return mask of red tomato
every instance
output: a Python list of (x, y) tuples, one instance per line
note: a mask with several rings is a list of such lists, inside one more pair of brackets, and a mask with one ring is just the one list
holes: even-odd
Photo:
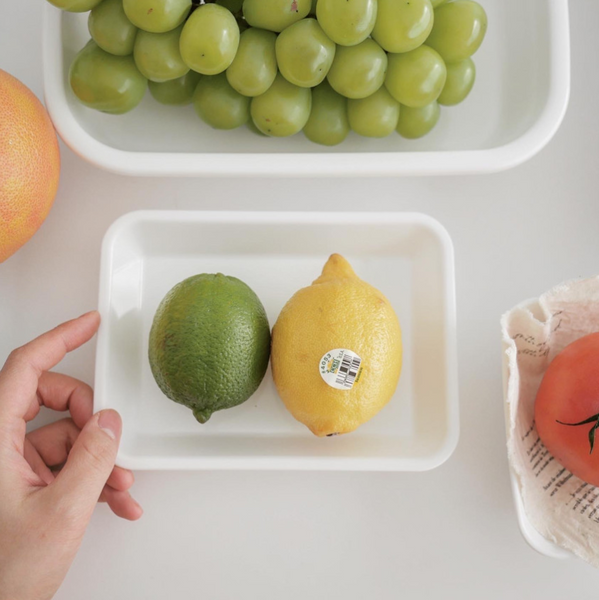
[(550, 364), (545, 374), (537, 394), (535, 404), (535, 418), (537, 430), (543, 442), (554, 458), (575, 475), (589, 484), (599, 486), (599, 332), (581, 338), (567, 346)]

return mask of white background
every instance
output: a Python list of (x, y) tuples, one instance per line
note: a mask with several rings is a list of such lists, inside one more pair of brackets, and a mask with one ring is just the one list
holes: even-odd
[[(578, 560), (556, 561), (537, 554), (522, 540), (516, 522), (508, 478), (503, 420), (499, 316), (517, 302), (538, 295), (560, 281), (599, 273), (599, 72), (598, 1), (576, 0), (572, 2), (573, 97), (564, 125), (550, 146), (528, 164), (500, 175), (453, 178), (354, 180), (160, 180), (119, 177), (93, 168), (63, 147), (62, 183), (54, 209), (35, 239), (0, 268), (0, 359), (16, 346), (60, 322), (95, 307), (98, 288), (100, 239), (111, 222), (127, 211), (144, 208), (252, 210), (319, 210), (342, 205), (346, 210), (420, 210), (440, 220), (452, 235), (456, 251), (461, 438), (455, 453), (447, 464), (429, 473), (275, 473), (234, 472), (138, 473), (134, 493), (146, 510), (142, 520), (133, 524), (113, 518), (104, 505), (96, 511), (81, 551), (57, 598), (64, 600), (262, 599), (390, 599), (467, 598), (594, 599), (599, 595), (599, 573)], [(42, 0), (0, 0), (0, 65), (42, 95), (41, 44)], [(90, 344), (65, 360), (60, 370), (93, 382), (94, 348)]]

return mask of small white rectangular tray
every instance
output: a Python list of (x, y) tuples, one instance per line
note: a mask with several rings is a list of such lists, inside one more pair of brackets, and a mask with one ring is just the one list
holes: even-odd
[(53, 121), (60, 135), (72, 150), (95, 165), (124, 174), (147, 176), (378, 176), (457, 174), (491, 172), (511, 168), (531, 158), (546, 145), (558, 129), (567, 108), (570, 88), (570, 50), (568, 0), (480, 0), (489, 15), (489, 26), (486, 41), (474, 57), (477, 67), (477, 82), (469, 98), (461, 106), (443, 108), (440, 122), (431, 134), (418, 141), (404, 140), (394, 133), (384, 139), (370, 139), (351, 134), (343, 144), (331, 149), (310, 143), (302, 133), (283, 139), (259, 137), (244, 127), (233, 131), (217, 131), (202, 123), (190, 106), (181, 109), (161, 106), (148, 94), (135, 110), (123, 116), (106, 115), (89, 109), (79, 103), (68, 85), (68, 71), (73, 59), (89, 38), (85, 14), (63, 13), (49, 4), (45, 11), (43, 52), (45, 100)]
[[(382, 213), (245, 213), (162, 211), (146, 211), (127, 214), (111, 226), (103, 241), (99, 306), (102, 318), (97, 351), (95, 409), (113, 408), (122, 413), (124, 428), (117, 464), (133, 469), (302, 469), (423, 471), (441, 465), (453, 452), (459, 436), (453, 244), (444, 228), (432, 218), (418, 214)], [(318, 439), (289, 414), (277, 395), (269, 370), (255, 395), (239, 407), (215, 413), (205, 426), (197, 423), (188, 409), (165, 398), (154, 381), (147, 360), (149, 330), (158, 303), (174, 284), (191, 275), (204, 272), (221, 272), (243, 279), (263, 301), (272, 327), (284, 303), (299, 289), (310, 284), (319, 274), (330, 253), (337, 252), (347, 257), (359, 275), (389, 297), (403, 326), (404, 362), (399, 386), (393, 399), (376, 417), (349, 435)]]

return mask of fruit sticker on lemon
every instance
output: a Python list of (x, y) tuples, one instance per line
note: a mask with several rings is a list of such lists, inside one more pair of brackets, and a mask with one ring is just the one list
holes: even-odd
[(320, 367), (320, 373), (324, 381), (333, 388), (343, 390), (352, 388), (359, 380), (363, 369), (361, 357), (349, 350), (339, 348), (326, 353), (321, 360)]
[(349, 433), (373, 417), (390, 401), (398, 384), (402, 362), (402, 341), (399, 321), (388, 299), (378, 290), (358, 277), (346, 259), (334, 253), (325, 265), (321, 276), (310, 286), (299, 290), (284, 306), (273, 329), (271, 359), (274, 380), (280, 397), (293, 416), (319, 437)]

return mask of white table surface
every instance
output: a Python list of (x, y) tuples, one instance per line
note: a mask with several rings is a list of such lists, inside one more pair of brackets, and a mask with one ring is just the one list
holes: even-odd
[[(120, 177), (94, 168), (63, 147), (62, 179), (57, 201), (45, 225), (28, 245), (0, 267), (0, 360), (14, 347), (58, 323), (96, 306), (100, 241), (108, 225), (120, 215), (135, 209), (318, 210), (325, 200), (341, 198), (349, 210), (423, 211), (442, 221), (453, 238), (456, 252), (461, 439), (456, 451), (446, 465), (427, 473), (139, 472), (134, 493), (146, 510), (142, 520), (133, 524), (113, 518), (105, 506), (97, 508), (81, 550), (57, 598), (63, 600), (258, 599), (262, 600), (484, 598), (597, 599), (599, 573), (577, 559), (558, 561), (543, 557), (527, 546), (519, 533), (509, 487), (503, 420), (499, 332), (499, 315), (521, 300), (536, 296), (560, 281), (599, 273), (599, 71), (597, 67), (599, 4), (596, 0), (571, 1), (573, 56), (573, 91), (569, 112), (556, 138), (539, 156), (520, 168), (497, 175), (450, 178), (357, 180), (163, 180)], [(41, 43), (41, 0), (2, 1), (0, 24), (0, 64), (42, 96)], [(93, 383), (94, 347), (89, 345), (66, 359), (59, 369)]]

